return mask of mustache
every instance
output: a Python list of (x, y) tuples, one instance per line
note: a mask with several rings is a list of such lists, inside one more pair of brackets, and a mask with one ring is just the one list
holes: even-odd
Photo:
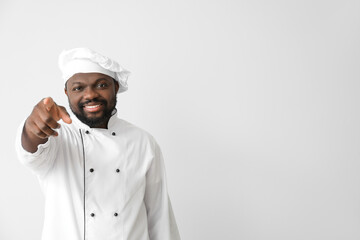
[(87, 100), (83, 102), (80, 102), (78, 105), (79, 108), (82, 108), (86, 105), (90, 103), (95, 103), (93, 102), (98, 103), (103, 103), (101, 104), (106, 105), (107, 103), (107, 101), (105, 100), (94, 98), (96, 99)]

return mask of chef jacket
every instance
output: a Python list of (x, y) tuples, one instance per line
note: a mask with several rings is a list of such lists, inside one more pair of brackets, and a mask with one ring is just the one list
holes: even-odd
[(45, 213), (42, 240), (166, 240), (180, 240), (179, 234), (168, 193), (167, 188), (164, 164), (160, 148), (152, 136), (146, 132), (119, 118), (115, 114), (109, 119), (108, 129), (90, 128), (72, 115), (72, 124), (62, 123), (57, 137), (50, 136), (45, 144), (39, 145), (36, 153), (30, 153), (23, 149), (21, 143), (22, 123), (17, 135), (17, 151), (20, 161), (33, 172), (37, 175), (45, 198)]

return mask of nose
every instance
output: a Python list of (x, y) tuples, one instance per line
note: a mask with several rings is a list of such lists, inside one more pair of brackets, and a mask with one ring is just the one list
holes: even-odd
[(97, 91), (91, 87), (87, 87), (84, 92), (84, 94), (83, 98), (87, 100), (91, 100), (97, 98), (99, 95)]

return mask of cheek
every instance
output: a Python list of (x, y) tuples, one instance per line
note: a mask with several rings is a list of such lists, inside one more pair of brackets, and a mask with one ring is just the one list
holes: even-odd
[(68, 100), (70, 104), (71, 106), (72, 104), (72, 106), (77, 108), (78, 107), (79, 99), (78, 97), (74, 96), (68, 95)]

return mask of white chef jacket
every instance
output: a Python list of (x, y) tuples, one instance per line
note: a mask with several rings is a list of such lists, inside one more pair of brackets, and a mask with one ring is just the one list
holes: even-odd
[(45, 215), (42, 236), (42, 240), (180, 240), (179, 234), (168, 194), (166, 180), (164, 164), (160, 148), (152, 136), (146, 132), (119, 118), (115, 114), (109, 120), (108, 129), (90, 128), (72, 115), (73, 124), (61, 123), (58, 137), (50, 137), (46, 143), (38, 146), (38, 150), (34, 153), (30, 153), (23, 149), (21, 142), (22, 125), (19, 129), (17, 136), (17, 151), (20, 161), (33, 172), (37, 175), (45, 198)]

